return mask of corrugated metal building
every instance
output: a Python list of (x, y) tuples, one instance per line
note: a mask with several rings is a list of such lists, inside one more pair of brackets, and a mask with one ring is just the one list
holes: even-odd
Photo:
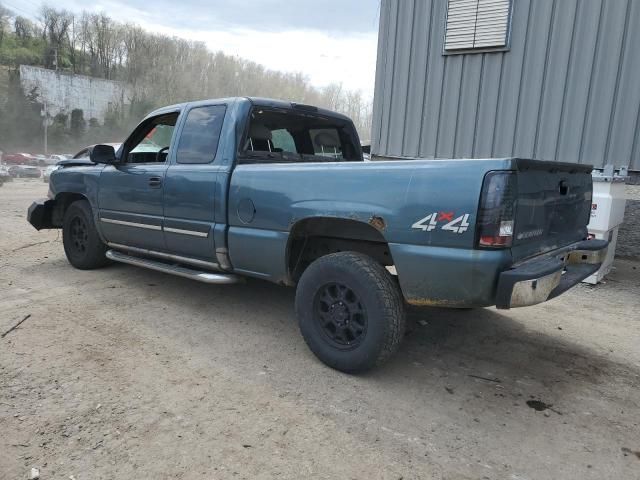
[(373, 117), (372, 150), (373, 155), (437, 158), (478, 158), (511, 156), (594, 164), (597, 168), (610, 163), (640, 171), (640, 0), (382, 0)]

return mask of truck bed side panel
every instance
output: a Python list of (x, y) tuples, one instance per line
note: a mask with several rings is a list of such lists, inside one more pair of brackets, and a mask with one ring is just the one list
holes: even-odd
[[(229, 222), (228, 245), (234, 269), (275, 281), (283, 281), (286, 275), (286, 256), (288, 233), (298, 221), (314, 217), (342, 218), (376, 225), (388, 243), (396, 245), (392, 251), (401, 282), (435, 268), (441, 268), (446, 259), (439, 254), (429, 255), (430, 249), (425, 249), (419, 271), (411, 264), (409, 246), (445, 247), (452, 256), (478, 254), (472, 252), (475, 234), (474, 227), (483, 176), (487, 171), (511, 168), (511, 160), (490, 160), (397, 161), (364, 163), (315, 163), (240, 165), (233, 171), (229, 194)], [(434, 220), (423, 220), (431, 214)], [(406, 254), (406, 261), (398, 261)], [(471, 284), (460, 288), (472, 288)]]
[(422, 306), (461, 307), (482, 307), (494, 305), (498, 274), (511, 264), (511, 256), (507, 250), (473, 250), (400, 244), (391, 243), (390, 248), (397, 270), (402, 273), (399, 278), (404, 297), (410, 304)]

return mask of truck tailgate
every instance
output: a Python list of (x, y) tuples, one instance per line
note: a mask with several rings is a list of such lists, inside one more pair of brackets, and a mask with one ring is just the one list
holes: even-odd
[(512, 252), (514, 262), (522, 260), (586, 238), (592, 199), (592, 189), (591, 166), (520, 159), (516, 159), (517, 177), (517, 195)]

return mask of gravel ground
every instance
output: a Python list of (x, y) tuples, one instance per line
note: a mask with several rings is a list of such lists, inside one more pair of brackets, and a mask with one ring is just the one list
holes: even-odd
[(620, 257), (640, 260), (640, 200), (627, 200), (625, 212), (625, 221), (620, 227), (616, 255)]
[(625, 193), (627, 199), (625, 213), (625, 221), (620, 227), (616, 254), (621, 257), (640, 260), (640, 185), (627, 185)]
[(625, 195), (628, 201), (631, 200), (635, 200), (640, 201), (640, 185), (626, 185), (625, 190)]
[(0, 331), (4, 332), (27, 315), (32, 315), (20, 326), (0, 340), (0, 479), (26, 479), (34, 466), (43, 479), (177, 478), (182, 479), (327, 478), (364, 479), (639, 479), (640, 470), (640, 262), (619, 259), (607, 282), (596, 287), (582, 285), (546, 304), (514, 311), (421, 309), (410, 312), (414, 328), (391, 363), (364, 376), (347, 376), (325, 367), (312, 356), (298, 333), (293, 312), (294, 291), (254, 280), (239, 286), (214, 287), (123, 265), (87, 272), (72, 269), (65, 260), (58, 231), (37, 232), (24, 221), (29, 202), (47, 192), (43, 182), (17, 181), (0, 187)]

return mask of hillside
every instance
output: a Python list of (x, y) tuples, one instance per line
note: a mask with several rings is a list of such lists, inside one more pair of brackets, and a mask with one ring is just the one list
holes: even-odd
[[(128, 107), (114, 112), (100, 127), (105, 131), (119, 134), (123, 127), (133, 123), (151, 109), (168, 104), (197, 99), (244, 95), (278, 98), (321, 106), (347, 114), (353, 119), (363, 138), (369, 138), (371, 111), (370, 103), (364, 100), (360, 92), (346, 91), (338, 84), (322, 88), (315, 88), (302, 73), (287, 73), (270, 70), (259, 64), (222, 53), (209, 51), (203, 43), (149, 32), (136, 25), (118, 23), (103, 13), (96, 14), (85, 12), (78, 15), (44, 5), (41, 9), (41, 23), (36, 23), (16, 15), (0, 5), (0, 61), (3, 73), (1, 88), (5, 89), (8, 106), (1, 106), (0, 117), (6, 118), (18, 115), (17, 106), (21, 101), (9, 98), (19, 93), (7, 74), (7, 68), (16, 71), (21, 64), (33, 65), (63, 72), (125, 82), (131, 86), (134, 94)], [(54, 124), (52, 144), (63, 146), (87, 141), (69, 131), (70, 112), (66, 112), (66, 118), (50, 119)], [(39, 132), (32, 132), (29, 137), (16, 138), (5, 133), (3, 141), (17, 148), (37, 145), (30, 140)], [(28, 109), (39, 113), (41, 108)], [(33, 98), (21, 102), (33, 103)]]

